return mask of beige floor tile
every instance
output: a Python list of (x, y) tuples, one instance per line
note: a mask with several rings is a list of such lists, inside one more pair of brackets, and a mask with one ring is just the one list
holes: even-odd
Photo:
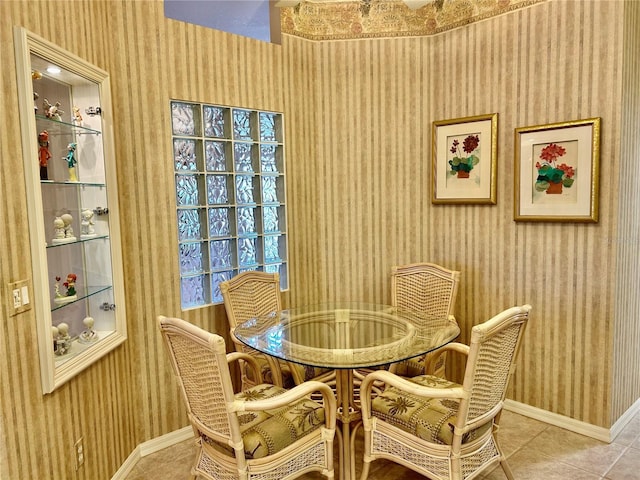
[(498, 433), (498, 438), (500, 445), (503, 450), (505, 455), (508, 457), (524, 445), (549, 427), (547, 424), (532, 419), (512, 412), (504, 411), (501, 418), (500, 427)]
[(619, 435), (613, 440), (613, 443), (629, 446), (635, 443), (637, 446), (640, 439), (640, 416), (636, 415), (623, 429)]
[(638, 480), (640, 477), (640, 450), (633, 448), (628, 448), (620, 458), (606, 474), (605, 478), (609, 480)]
[(625, 446), (614, 443), (609, 444), (556, 427), (550, 426), (526, 445), (526, 450), (533, 451), (557, 461), (603, 476), (616, 462), (624, 452)]
[[(528, 448), (524, 448), (515, 453), (508, 459), (515, 478), (518, 480), (601, 480), (601, 476), (569, 464), (558, 461), (556, 458), (545, 455), (533, 449)], [(503, 476), (487, 477), (493, 480), (502, 480), (506, 478), (498, 468), (491, 473), (501, 474)]]

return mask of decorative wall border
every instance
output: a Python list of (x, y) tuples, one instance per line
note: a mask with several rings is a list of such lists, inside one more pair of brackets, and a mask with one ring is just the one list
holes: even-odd
[(297, 6), (281, 8), (281, 23), (282, 33), (317, 41), (419, 36), (430, 36), (549, 0), (496, 0), (492, 1), (474, 0), (437, 0), (413, 11), (401, 0), (348, 0), (337, 2), (316, 2), (312, 0), (302, 0)]

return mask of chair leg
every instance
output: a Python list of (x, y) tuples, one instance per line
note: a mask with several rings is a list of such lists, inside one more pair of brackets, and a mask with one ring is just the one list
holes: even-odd
[[(371, 435), (373, 434), (370, 430), (368, 431), (361, 421), (356, 426), (356, 431), (362, 426), (364, 431), (363, 434), (363, 443), (364, 441), (363, 450), (363, 459), (362, 470), (360, 480), (367, 480), (369, 474), (371, 462)], [(355, 480), (355, 470), (353, 473), (353, 477)], [(354, 430), (354, 438), (356, 433)]]
[(370, 462), (366, 460), (363, 463), (363, 467), (361, 475), (360, 480), (365, 480), (368, 478), (370, 467)]

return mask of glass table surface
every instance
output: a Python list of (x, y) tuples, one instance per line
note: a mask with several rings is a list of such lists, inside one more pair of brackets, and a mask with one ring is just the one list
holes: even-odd
[(346, 369), (377, 366), (399, 361), (427, 353), (455, 339), (460, 331), (457, 325), (446, 318), (430, 316), (386, 305), (362, 303), (325, 303), (283, 310), (249, 320), (237, 326), (234, 331), (236, 338), (250, 347), (269, 355), (283, 360), (311, 366), (338, 369)]

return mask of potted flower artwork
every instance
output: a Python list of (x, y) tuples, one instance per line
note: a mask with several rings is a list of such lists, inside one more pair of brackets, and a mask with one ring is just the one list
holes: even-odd
[(536, 163), (536, 168), (538, 172), (538, 176), (535, 183), (535, 189), (540, 192), (546, 191), (547, 194), (562, 194), (563, 187), (570, 188), (574, 182), (575, 169), (566, 163), (558, 164), (558, 159), (566, 154), (566, 149), (560, 145), (555, 143), (551, 143), (543, 147), (539, 156), (541, 160)]
[(459, 178), (469, 178), (469, 174), (474, 167), (479, 163), (479, 157), (474, 153), (478, 149), (480, 141), (479, 135), (468, 135), (464, 140), (462, 144), (462, 153), (460, 150), (460, 143), (458, 139), (454, 139), (451, 146), (450, 151), (454, 156), (449, 162), (451, 169), (449, 173), (455, 175)]

